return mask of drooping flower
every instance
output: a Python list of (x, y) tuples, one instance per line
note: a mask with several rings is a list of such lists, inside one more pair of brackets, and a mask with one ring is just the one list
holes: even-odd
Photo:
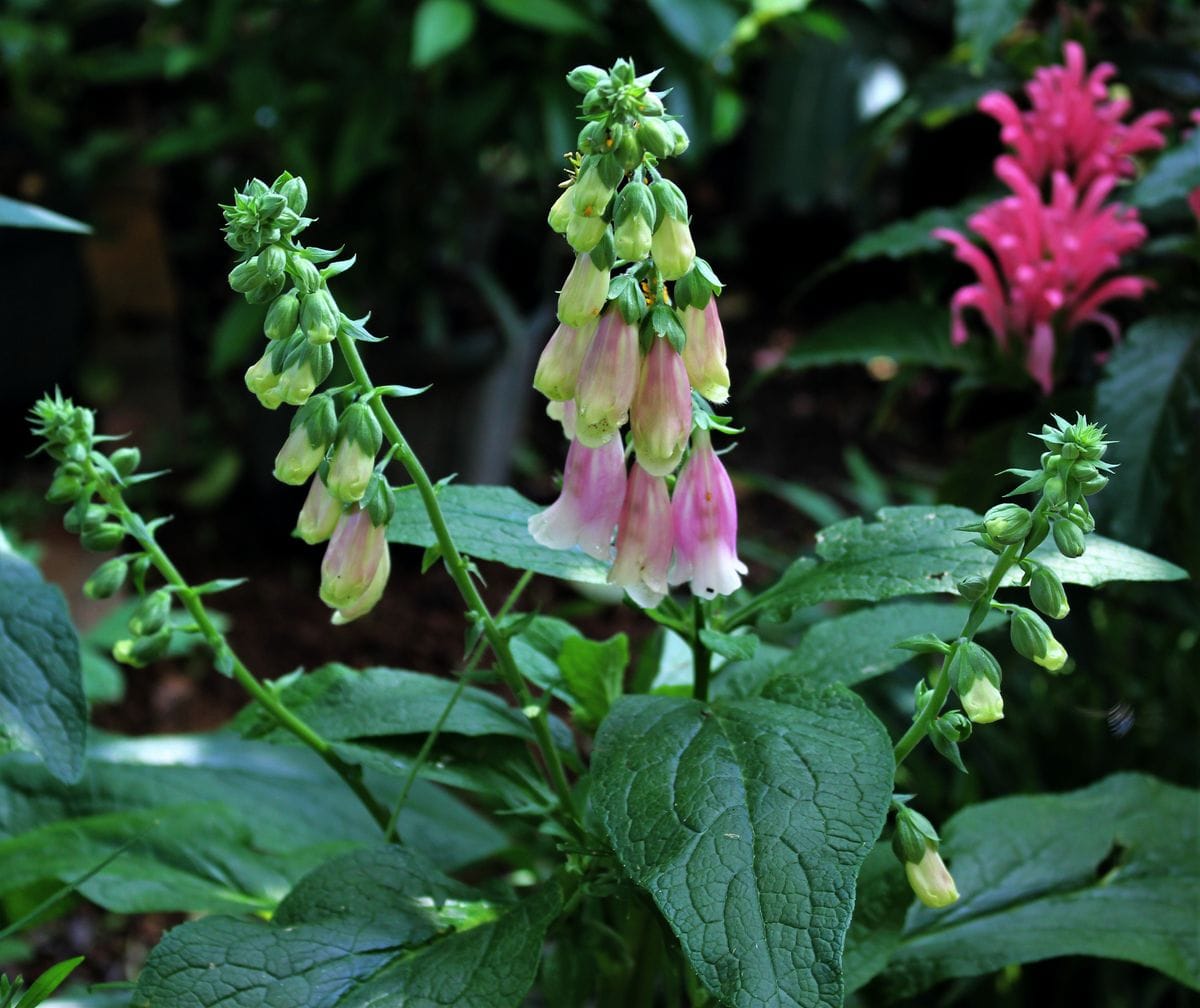
[(1039, 68), (1024, 89), (1031, 107), (1022, 112), (1010, 96), (1001, 92), (989, 92), (980, 99), (977, 107), (1000, 122), (1002, 140), (1013, 148), (1018, 163), (1030, 179), (1039, 184), (1056, 172), (1066, 172), (1080, 190), (1102, 176), (1131, 177), (1137, 169), (1132, 157), (1144, 151), (1163, 148), (1166, 141), (1161, 129), (1170, 121), (1166, 111), (1149, 111), (1128, 124), (1122, 121), (1132, 106), (1127, 98), (1109, 98), (1108, 83), (1116, 72), (1115, 66), (1104, 62), (1087, 72), (1085, 52), (1079, 42), (1069, 41), (1064, 46), (1064, 64)]
[(1135, 211), (1116, 203), (1101, 205), (1116, 184), (1116, 175), (1103, 175), (1081, 190), (1062, 172), (1054, 172), (1051, 200), (1048, 204), (1014, 158), (1003, 156), (996, 161), (996, 174), (1012, 189), (1012, 195), (981, 209), (968, 220), (969, 227), (985, 240), (992, 256), (957, 232), (942, 227), (932, 233), (954, 247), (956, 257), (975, 271), (978, 281), (957, 291), (952, 300), (952, 341), (959, 345), (968, 339), (963, 310), (975, 308), (1003, 349), (1012, 341), (1024, 346), (1026, 368), (1047, 393), (1052, 387), (1056, 328), (1066, 335), (1085, 322), (1100, 323), (1115, 340), (1120, 336), (1116, 320), (1102, 310), (1107, 302), (1120, 298), (1140, 298), (1152, 284), (1148, 279), (1129, 275), (1112, 276), (1123, 255), (1139, 246), (1147, 234)]
[(597, 447), (613, 438), (626, 420), (636, 390), (641, 356), (636, 328), (625, 322), (619, 311), (611, 310), (602, 317), (581, 364), (575, 394), (576, 408), (576, 437), (589, 447)]
[(539, 358), (533, 383), (534, 387), (549, 399), (556, 401), (566, 401), (574, 398), (580, 368), (598, 324), (598, 320), (594, 319), (577, 328), (561, 322), (555, 330)]
[(324, 442), (313, 444), (308, 430), (302, 423), (292, 431), (277, 454), (275, 462), (274, 475), (277, 480), (289, 485), (298, 486), (304, 483), (316, 470), (324, 458), (328, 447)]
[(914, 893), (924, 905), (935, 909), (947, 906), (955, 902), (959, 897), (955, 882), (941, 857), (936, 845), (926, 839), (924, 852), (920, 860), (913, 862), (906, 861), (904, 865), (907, 878)]
[(636, 461), (631, 469), (619, 518), (616, 546), (616, 557), (608, 577), (609, 583), (622, 586), (636, 603), (646, 608), (652, 608), (662, 601), (668, 590), (668, 576), (674, 540), (674, 530), (671, 501), (664, 478), (650, 474)]
[(649, 351), (642, 360), (637, 388), (630, 409), (631, 430), (638, 463), (652, 476), (665, 476), (673, 472), (680, 462), (692, 428), (692, 404), (690, 386), (684, 361), (666, 338), (656, 337)]
[(573, 441), (567, 455), (560, 497), (549, 508), (530, 517), (527, 528), (535, 541), (550, 548), (567, 549), (577, 544), (596, 559), (607, 560), (610, 556), (613, 531), (619, 517), (626, 490), (626, 474), (623, 448), (620, 438), (613, 438), (598, 447), (589, 447), (578, 439)]
[(597, 318), (607, 299), (610, 271), (597, 269), (589, 253), (578, 254), (558, 298), (558, 317), (560, 321), (578, 328)]
[(675, 528), (675, 559), (670, 581), (674, 584), (690, 581), (693, 594), (708, 598), (734, 593), (741, 585), (741, 574), (747, 573), (747, 567), (737, 558), (737, 506), (731, 482), (723, 465), (713, 450), (709, 431), (700, 429), (693, 436), (691, 453), (677, 481), (672, 500), (672, 509)]
[(691, 385), (709, 401), (718, 405), (726, 402), (729, 394), (730, 379), (726, 363), (727, 354), (723, 330), (715, 297), (710, 297), (704, 308), (686, 307), (682, 313), (682, 322), (687, 338), (682, 356)]
[(344, 509), (343, 503), (331, 494), (318, 474), (313, 479), (310, 488), (298, 517), (295, 534), (311, 546), (329, 539), (333, 532)]
[(321, 566), (320, 597), (329, 607), (340, 610), (348, 610), (357, 606), (374, 586), (379, 567), (387, 550), (384, 525), (375, 525), (367, 511), (356, 506), (341, 515), (328, 544)]
[(334, 625), (343, 625), (369, 613), (378, 603), (384, 592), (390, 573), (390, 552), (385, 544), (375, 575), (365, 591), (353, 602), (336, 610), (330, 619)]

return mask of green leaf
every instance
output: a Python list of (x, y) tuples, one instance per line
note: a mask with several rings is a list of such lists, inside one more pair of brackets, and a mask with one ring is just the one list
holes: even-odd
[[(0, 758), (0, 860), (0, 891), (48, 877), (71, 882), (126, 844), (129, 848), (78, 888), (87, 899), (118, 912), (267, 909), (275, 904), (299, 876), (335, 851), (377, 842), (380, 829), (340, 779), (308, 749), (241, 740), (232, 735), (93, 739), (83, 778), (73, 786), (58, 784), (39, 765), (18, 756)], [(507, 841), (490, 824), (437, 787), (418, 780), (401, 817), (400, 830), (408, 843), (444, 868), (456, 868), (491, 855)], [(390, 802), (402, 785), (393, 775), (366, 774), (366, 783), (383, 802)]]
[(913, 901), (913, 893), (889, 841), (880, 841), (873, 849), (863, 864), (859, 875), (853, 916), (846, 938), (844, 954), (844, 970), (847, 995), (857, 990), (884, 970), (893, 951), (899, 943), (907, 910)]
[(621, 695), (624, 675), (629, 659), (628, 637), (621, 632), (602, 642), (591, 641), (581, 636), (570, 636), (565, 639), (557, 659), (557, 664), (567, 689), (572, 697), (582, 724), (594, 726), (604, 718), (615, 699)]
[(423, 0), (417, 10), (414, 18), (411, 57), (413, 65), (419, 69), (427, 68), (458, 48), (470, 38), (474, 27), (474, 7), (465, 0)]
[(1095, 412), (1107, 426), (1111, 437), (1119, 442), (1111, 448), (1111, 459), (1121, 466), (1108, 486), (1093, 500), (1098, 522), (1120, 539), (1142, 546), (1150, 542), (1159, 526), (1159, 519), (1180, 468), (1198, 456), (1196, 415), (1200, 407), (1200, 316), (1151, 317), (1133, 326), (1115, 349), (1096, 391)]
[(1085, 955), (1123, 959), (1158, 969), (1180, 983), (1200, 989), (1200, 952), (1196, 924), (1200, 911), (1200, 856), (1196, 833), (1200, 815), (1200, 794), (1139, 774), (1117, 774), (1087, 788), (1066, 794), (1012, 797), (972, 806), (954, 816), (942, 830), (942, 851), (955, 878), (961, 900), (940, 912), (914, 906), (880, 983), (891, 996), (909, 997), (944, 979), (979, 975), (1005, 966), (1066, 955)]
[(55, 777), (66, 782), (77, 780), (82, 770), (87, 727), (87, 711), (80, 662), (80, 646), (60, 590), (44, 582), (32, 564), (5, 550), (0, 553), (0, 751), (13, 748), (36, 753)]
[(816, 694), (788, 682), (767, 698), (703, 703), (688, 698), (638, 695), (619, 699), (597, 734), (593, 763), (592, 803), (625, 872), (651, 895), (680, 940), (684, 952), (703, 984), (731, 1006), (841, 1006), (841, 948), (850, 913), (855, 875), (881, 829), (890, 798), (894, 768), (890, 741), (881, 725), (855, 696), (838, 686)]
[(973, 197), (949, 208), (936, 207), (925, 210), (913, 217), (898, 221), (859, 237), (839, 257), (838, 264), (868, 261), (879, 256), (897, 260), (921, 253), (948, 252), (946, 243), (932, 236), (932, 231), (938, 228), (948, 228), (959, 231), (966, 231), (968, 218), (987, 202), (979, 197)]
[(484, 0), (484, 4), (497, 15), (515, 23), (551, 34), (586, 34), (595, 32), (598, 28), (592, 21), (579, 13), (577, 7), (562, 0)]
[[(528, 518), (543, 509), (508, 487), (449, 485), (438, 490), (438, 498), (449, 529), (460, 551), (474, 558), (499, 562), (511, 567), (564, 579), (597, 584), (606, 583), (608, 567), (579, 549), (557, 550), (539, 545), (530, 536), (527, 527)], [(417, 491), (410, 488), (395, 492), (396, 510), (387, 532), (388, 541), (429, 547), (437, 540)]]
[(174, 1008), (206, 1008), (217, 1005), (304, 1005), (308, 1008), (334, 1006), (361, 981), (391, 960), (399, 949), (433, 940), (444, 927), (442, 917), (448, 901), (476, 901), (478, 894), (441, 874), (434, 865), (414, 852), (395, 845), (357, 851), (323, 864), (305, 877), (281, 903), (271, 924), (216, 915), (170, 930), (149, 957), (131, 1003), (136, 1008), (170, 1005)]
[(649, 0), (649, 5), (668, 32), (680, 45), (694, 55), (706, 60), (711, 60), (730, 45), (734, 29), (738, 21), (738, 11), (724, 0)]
[(1195, 130), (1176, 146), (1162, 154), (1140, 180), (1122, 195), (1121, 200), (1143, 209), (1154, 208), (1175, 200), (1184, 200), (1192, 190), (1200, 186), (1200, 130)]
[(958, 40), (967, 44), (972, 55), (971, 64), (973, 71), (978, 73), (983, 70), (997, 44), (1011, 33), (1029, 10), (1032, 0), (955, 0), (955, 29)]
[(0, 227), (26, 228), (84, 234), (90, 234), (93, 229), (88, 225), (33, 204), (6, 197), (0, 195)]
[[(803, 557), (792, 564), (779, 581), (751, 603), (752, 608), (784, 613), (824, 601), (839, 600), (878, 601), (899, 596), (953, 592), (955, 583), (965, 577), (989, 572), (995, 558), (973, 542), (974, 534), (957, 531), (959, 527), (980, 521), (980, 516), (967, 509), (944, 505), (881, 508), (872, 524), (855, 517), (829, 527), (817, 535), (817, 559)], [(1031, 555), (1053, 569), (1063, 582), (1095, 586), (1117, 580), (1151, 581), (1184, 579), (1188, 574), (1180, 568), (1149, 554), (1098, 535), (1090, 535), (1085, 555), (1073, 560), (1062, 557), (1048, 540)], [(1019, 583), (1020, 571), (1009, 572), (1008, 585)]]
[(711, 651), (729, 660), (749, 660), (753, 658), (760, 642), (758, 637), (752, 634), (728, 634), (705, 628), (700, 631), (701, 642)]
[(78, 956), (53, 965), (39, 976), (16, 1004), (15, 1008), (35, 1008), (46, 1000), (84, 960), (84, 956)]
[(793, 369), (851, 363), (866, 363), (878, 357), (888, 357), (900, 364), (913, 364), (960, 369), (971, 369), (979, 363), (978, 353), (972, 344), (959, 347), (951, 346), (949, 313), (943, 306), (927, 306), (906, 301), (881, 304), (868, 304), (855, 308), (807, 333), (789, 352), (782, 366)]

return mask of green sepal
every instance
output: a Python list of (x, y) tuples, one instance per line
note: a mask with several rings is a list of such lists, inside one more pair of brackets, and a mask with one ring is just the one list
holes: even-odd
[(93, 552), (107, 552), (118, 547), (125, 537), (126, 533), (124, 526), (117, 522), (105, 522), (92, 528), (85, 528), (81, 533), (80, 537), (81, 545), (86, 549)]
[(372, 475), (360, 505), (369, 515), (373, 524), (377, 527), (385, 526), (390, 522), (395, 510), (394, 494), (383, 474), (377, 470)]
[(657, 158), (664, 159), (673, 155), (676, 144), (676, 138), (669, 126), (664, 120), (658, 117), (639, 117), (638, 139), (643, 149)]
[(443, 556), (440, 544), (435, 542), (425, 549), (422, 558), (420, 566), (420, 573), (425, 574)]
[(114, 450), (108, 460), (120, 479), (124, 480), (132, 475), (140, 465), (141, 457), (140, 450), (134, 446), (128, 446)]
[(348, 259), (334, 262), (320, 270), (320, 274), (323, 280), (327, 281), (351, 269), (356, 264), (357, 256), (353, 255)]
[(939, 653), (945, 655), (951, 654), (952, 647), (932, 633), (924, 633), (907, 638), (896, 643), (891, 647), (918, 653), (926, 654)]
[(608, 299), (614, 301), (617, 309), (626, 323), (632, 325), (638, 324), (648, 310), (637, 278), (628, 272), (611, 278), (608, 291)]
[(1069, 519), (1055, 521), (1053, 527), (1053, 535), (1056, 547), (1063, 556), (1072, 559), (1082, 556), (1086, 549), (1086, 543), (1084, 533), (1076, 523)]
[(262, 248), (257, 257), (257, 270), (263, 280), (272, 283), (283, 276), (287, 263), (287, 252), (277, 244), (272, 244)]
[(171, 603), (170, 593), (164, 589), (160, 589), (145, 596), (137, 606), (128, 623), (129, 630), (136, 637), (145, 637), (156, 633), (165, 626), (170, 613)]
[(289, 256), (288, 272), (293, 278), (302, 296), (317, 291), (321, 283), (321, 277), (319, 268), (311, 258), (303, 253), (310, 253), (314, 250), (303, 250), (303, 252)]
[(384, 341), (387, 337), (380, 337), (372, 335), (365, 327), (366, 322), (370, 321), (371, 313), (369, 312), (360, 319), (351, 319), (344, 314), (340, 314), (339, 325), (339, 331), (348, 335), (354, 340), (363, 342), (376, 343)]
[(105, 599), (110, 597), (120, 589), (126, 580), (129, 565), (127, 559), (123, 557), (115, 557), (104, 562), (96, 569), (83, 586), (83, 592), (90, 599)]
[(338, 441), (351, 441), (366, 455), (373, 457), (379, 452), (382, 442), (382, 432), (379, 422), (367, 403), (360, 400), (350, 404), (344, 411), (339, 421), (337, 437)]
[(289, 178), (281, 187), (278, 183), (273, 187), (285, 198), (288, 209), (297, 215), (302, 215), (307, 205), (308, 199), (308, 193), (306, 183), (302, 177)]
[(240, 577), (238, 578), (226, 578), (214, 579), (192, 587), (192, 592), (197, 595), (203, 595), (214, 594), (230, 590), (248, 582), (248, 578)]
[(967, 740), (973, 732), (973, 724), (968, 717), (958, 710), (952, 710), (946, 712), (935, 720), (934, 731), (950, 742), (959, 743)]
[(615, 249), (612, 228), (606, 228), (599, 242), (589, 253), (593, 264), (598, 270), (607, 271), (611, 269), (615, 261)]
[(622, 188), (615, 201), (613, 216), (613, 224), (619, 228), (631, 217), (640, 216), (650, 228), (654, 227), (656, 216), (656, 207), (654, 198), (649, 191), (649, 187), (642, 183), (631, 182)]
[(968, 773), (961, 757), (958, 744), (943, 734), (939, 728), (940, 718), (931, 728), (929, 736), (935, 750), (962, 773)]
[[(642, 336), (643, 350), (647, 352), (654, 336), (661, 336), (667, 339), (678, 353), (682, 353), (686, 342), (686, 334), (674, 309), (664, 303), (657, 303), (650, 310), (642, 326), (643, 332)], [(648, 329), (651, 338), (647, 338), (646, 333)]]
[(678, 221), (686, 222), (688, 218), (688, 208), (686, 198), (682, 192), (676, 184), (666, 179), (660, 178), (651, 184), (650, 188), (660, 214), (669, 216)]
[(292, 419), (289, 430), (294, 431), (303, 423), (311, 447), (331, 444), (337, 436), (338, 422), (335, 405), (331, 396), (325, 392), (312, 397), (296, 411)]

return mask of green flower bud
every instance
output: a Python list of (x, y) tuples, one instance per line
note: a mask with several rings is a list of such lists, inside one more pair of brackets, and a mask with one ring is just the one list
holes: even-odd
[(656, 207), (648, 186), (635, 182), (625, 186), (617, 197), (613, 217), (615, 228), (615, 253), (618, 258), (639, 262), (649, 254), (656, 215)]
[(1033, 611), (1020, 607), (1013, 614), (1010, 626), (1010, 638), (1014, 648), (1018, 653), (1040, 665), (1050, 671), (1057, 671), (1066, 663), (1067, 653), (1060, 643), (1055, 639), (1046, 623)]
[(302, 215), (307, 205), (308, 195), (306, 184), (302, 177), (294, 177), (279, 189), (279, 193), (285, 198), (288, 209), (297, 215)]
[(674, 137), (675, 143), (672, 153), (672, 155), (677, 157), (683, 154), (690, 145), (690, 140), (684, 128), (681, 123), (675, 120), (670, 120), (668, 125)]
[(990, 508), (984, 516), (985, 531), (998, 542), (1005, 545), (1011, 545), (1023, 542), (1032, 525), (1032, 516), (1029, 510), (1014, 503), (1003, 503)]
[(137, 469), (141, 461), (141, 452), (135, 445), (117, 449), (110, 456), (110, 462), (122, 478), (126, 478), (132, 475)]
[(267, 246), (261, 250), (257, 257), (257, 270), (264, 281), (273, 282), (282, 277), (287, 264), (287, 255), (284, 249), (277, 245), (273, 244)]
[(1051, 569), (1043, 565), (1038, 565), (1032, 573), (1029, 588), (1031, 600), (1034, 606), (1045, 615), (1056, 620), (1064, 618), (1069, 612), (1069, 603), (1061, 581)]
[(45, 496), (46, 500), (53, 503), (65, 503), (74, 501), (82, 489), (82, 484), (78, 477), (60, 472), (54, 478)]
[(905, 872), (911, 888), (922, 904), (935, 909), (947, 906), (955, 902), (959, 897), (954, 880), (943, 861), (935, 844), (927, 840), (924, 851), (919, 861), (905, 861)]
[(313, 474), (324, 459), (328, 448), (327, 442), (313, 443), (305, 426), (301, 425), (293, 429), (276, 456), (273, 475), (277, 480), (288, 485), (298, 486), (304, 484)]
[(550, 227), (555, 233), (566, 234), (568, 224), (572, 214), (573, 196), (570, 186), (562, 190), (550, 208), (547, 220)]
[(245, 375), (245, 384), (250, 391), (261, 398), (264, 394), (278, 385), (281, 376), (273, 369), (270, 350), (248, 369)]
[(632, 172), (643, 160), (642, 150), (635, 131), (626, 129), (612, 151), (618, 163), (625, 172)]
[(688, 208), (686, 198), (678, 186), (666, 179), (659, 179), (650, 185), (650, 190), (658, 209), (657, 218), (671, 217), (678, 221), (686, 223), (688, 216)]
[(107, 552), (119, 546), (126, 534), (124, 527), (118, 522), (105, 522), (91, 529), (85, 528), (81, 534), (81, 544), (85, 549), (95, 552)]
[(99, 527), (108, 516), (108, 510), (104, 506), (96, 504), (88, 504), (83, 508), (73, 507), (66, 512), (63, 519), (63, 526), (66, 531), (72, 534), (76, 534)]
[(107, 599), (117, 592), (123, 585), (128, 573), (128, 561), (122, 557), (117, 557), (106, 561), (97, 568), (83, 586), (84, 595), (92, 599)]
[(1085, 502), (1080, 502), (1072, 506), (1068, 518), (1073, 522), (1087, 535), (1095, 531), (1095, 522)]
[[(585, 159), (584, 168), (580, 171), (572, 188), (572, 206), (575, 214), (587, 217), (601, 217), (613, 195), (616, 186), (611, 180), (612, 166), (607, 163), (614, 160), (608, 155), (594, 155)], [(620, 169), (616, 168), (618, 179), (620, 174)]]
[(973, 721), (961, 712), (956, 710), (951, 710), (937, 718), (934, 724), (934, 731), (945, 741), (954, 744), (965, 741), (971, 736), (973, 729)]
[(1053, 528), (1053, 535), (1057, 548), (1062, 555), (1068, 558), (1076, 558), (1083, 555), (1086, 549), (1086, 544), (1083, 531), (1074, 523), (1068, 519), (1055, 521)]
[(284, 285), (286, 279), (281, 275), (272, 280), (265, 280), (258, 286), (245, 293), (246, 302), (253, 304), (268, 303), (278, 296)]
[(673, 154), (676, 143), (676, 138), (669, 125), (660, 118), (647, 118), (640, 121), (637, 132), (640, 144), (648, 152), (658, 158), (667, 158)]
[(981, 677), (975, 679), (967, 690), (959, 695), (965, 713), (971, 722), (981, 724), (993, 723), (1003, 718), (1003, 699), (999, 690), (987, 678)]
[(382, 444), (382, 432), (378, 421), (367, 404), (357, 400), (345, 410), (339, 423), (338, 438), (327, 481), (329, 491), (345, 504), (355, 503), (364, 496), (374, 469), (375, 458)]
[(566, 76), (567, 84), (581, 94), (585, 94), (597, 86), (600, 82), (608, 79), (608, 74), (601, 68), (591, 65), (581, 65), (570, 71)]
[(299, 321), (300, 305), (298, 293), (293, 289), (275, 299), (269, 307), (264, 323), (264, 333), (269, 340), (281, 340), (289, 338), (295, 331)]
[(281, 375), (277, 389), (282, 393), (284, 401), (290, 404), (299, 406), (305, 404), (315, 390), (330, 374), (333, 364), (333, 350), (328, 344), (314, 345), (310, 343), (302, 343), (298, 351), (294, 355), (289, 357), (288, 365)]
[(261, 285), (263, 279), (258, 269), (258, 258), (255, 256), (233, 268), (229, 274), (228, 281), (231, 288), (236, 292), (245, 294)]
[(319, 289), (305, 295), (301, 301), (299, 318), (300, 326), (310, 344), (319, 345), (330, 343), (336, 338), (339, 326), (339, 313), (336, 303), (327, 289)]
[(892, 840), (893, 851), (902, 863), (919, 861), (924, 855), (928, 843), (938, 843), (936, 832), (926, 817), (903, 805), (896, 811), (896, 822)]
[(290, 262), (291, 271), (301, 295), (306, 295), (316, 291), (320, 287), (321, 281), (320, 270), (315, 264), (299, 255), (292, 255)]
[(170, 613), (171, 603), (171, 595), (166, 589), (160, 589), (145, 596), (136, 608), (128, 623), (130, 632), (137, 638), (156, 634), (165, 626)]
[(172, 635), (171, 627), (163, 627), (152, 635), (118, 641), (111, 650), (115, 660), (135, 668), (142, 668), (166, 654)]
[(566, 235), (567, 241), (576, 252), (585, 253), (589, 252), (597, 246), (602, 240), (609, 225), (602, 216), (588, 216), (577, 213), (572, 213), (567, 224)]
[(983, 595), (987, 588), (988, 581), (986, 577), (979, 575), (971, 575), (957, 582), (956, 588), (961, 596), (968, 601), (975, 601)]
[(580, 131), (577, 138), (577, 148), (583, 155), (592, 155), (605, 153), (608, 149), (608, 132), (603, 121), (594, 121), (586, 124)]
[(1094, 495), (1104, 489), (1109, 482), (1109, 478), (1099, 473), (1096, 476), (1080, 484), (1081, 489), (1084, 494), (1088, 496)]
[(1066, 489), (1063, 480), (1055, 475), (1046, 480), (1043, 490), (1043, 497), (1053, 506), (1059, 506), (1066, 503), (1067, 497)]

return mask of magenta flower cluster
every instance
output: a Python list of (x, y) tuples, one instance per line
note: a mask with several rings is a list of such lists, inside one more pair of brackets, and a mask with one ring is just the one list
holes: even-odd
[(972, 215), (967, 224), (986, 243), (983, 249), (955, 230), (940, 228), (932, 234), (952, 245), (957, 259), (974, 269), (978, 281), (958, 290), (952, 300), (952, 341), (960, 345), (969, 337), (962, 313), (969, 308), (977, 311), (1000, 346), (1023, 351), (1025, 368), (1045, 392), (1053, 389), (1056, 342), (1087, 322), (1101, 325), (1116, 341), (1120, 326), (1103, 308), (1114, 299), (1139, 299), (1152, 284), (1142, 277), (1115, 274), (1122, 256), (1141, 245), (1147, 234), (1134, 209), (1108, 200), (1118, 183), (1135, 172), (1134, 155), (1165, 146), (1162, 128), (1170, 119), (1164, 111), (1149, 112), (1129, 123), (1123, 121), (1131, 105), (1126, 99), (1109, 99), (1107, 83), (1116, 71), (1109, 63), (1087, 72), (1084, 50), (1077, 42), (1066, 43), (1065, 65), (1040, 68), (1024, 90), (1031, 106), (1023, 112), (1009, 96), (995, 91), (984, 96), (977, 106), (1000, 122), (1002, 139), (1013, 151), (996, 158), (995, 173), (1012, 193)]

